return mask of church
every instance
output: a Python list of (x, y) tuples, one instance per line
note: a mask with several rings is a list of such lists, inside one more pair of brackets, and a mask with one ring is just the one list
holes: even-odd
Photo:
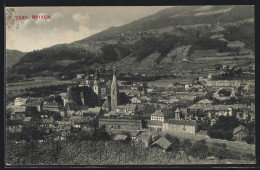
[(107, 112), (111, 111), (115, 111), (115, 110), (117, 107), (119, 103), (119, 93), (117, 81), (116, 70), (114, 69), (113, 73), (113, 77), (111, 85), (111, 91), (110, 96), (107, 96), (102, 106), (102, 109)]
[[(63, 102), (64, 102), (64, 106), (69, 104), (70, 105), (77, 104), (75, 105), (83, 106), (85, 105), (90, 107), (101, 106), (102, 110), (106, 111), (104, 112), (114, 111), (117, 107), (119, 103), (119, 90), (118, 88), (116, 71), (114, 68), (113, 72), (113, 76), (111, 84), (111, 87), (107, 87), (106, 83), (104, 88), (101, 85), (99, 75), (97, 70), (93, 78), (88, 74), (87, 75), (83, 83), (82, 83), (77, 87), (68, 87), (67, 89), (67, 93), (64, 97)], [(101, 95), (102, 90), (106, 92), (104, 97), (103, 99), (102, 94)], [(110, 89), (110, 93), (108, 93), (109, 88)]]

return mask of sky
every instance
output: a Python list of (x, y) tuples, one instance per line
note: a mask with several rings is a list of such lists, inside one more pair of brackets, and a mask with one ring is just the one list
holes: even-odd
[[(52, 46), (56, 44), (70, 43), (75, 41), (80, 40), (99, 32), (111, 27), (112, 26), (120, 26), (141, 18), (151, 15), (161, 10), (170, 7), (168, 6), (127, 6), (96, 7), (91, 7), (13, 7), (15, 8), (7, 7), (5, 13), (6, 21), (6, 49), (13, 49), (25, 52), (27, 52)], [(32, 19), (32, 15), (49, 15), (51, 19)], [(16, 16), (26, 16), (29, 18), (25, 20), (15, 20)]]

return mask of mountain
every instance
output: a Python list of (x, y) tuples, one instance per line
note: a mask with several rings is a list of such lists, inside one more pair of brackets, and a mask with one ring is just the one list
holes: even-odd
[[(221, 5), (219, 6), (178, 6), (165, 9), (154, 14), (140, 19), (119, 27), (112, 27), (104, 31), (78, 41), (68, 44), (62, 44), (27, 53), (22, 58), (18, 63), (13, 66), (12, 73), (17, 73), (39, 75), (44, 71), (53, 72), (61, 72), (64, 74), (70, 74), (83, 73), (90, 69), (111, 67), (116, 63), (120, 73), (131, 73), (170, 74), (176, 74), (185, 71), (189, 74), (198, 73), (205, 69), (207, 70), (214, 69), (215, 65), (220, 64), (226, 64), (221, 60), (213, 62), (211, 58), (207, 60), (207, 58), (201, 59), (209, 54), (209, 50), (213, 50), (214, 55), (223, 55), (217, 53), (224, 52), (231, 57), (235, 51), (238, 55), (242, 51), (255, 51), (254, 41), (254, 6), (231, 6)], [(231, 49), (229, 43), (235, 44), (240, 48)], [(240, 65), (244, 64), (245, 59), (236, 60)], [(247, 63), (252, 61), (246, 59)]]
[(205, 24), (212, 24), (228, 22), (234, 22), (254, 17), (254, 6), (233, 6), (221, 5), (219, 6), (206, 6), (209, 8), (205, 8), (205, 6), (179, 6), (175, 7), (167, 8), (156, 13), (150, 16), (137, 20), (125, 25), (118, 27), (112, 27), (106, 30), (84, 39), (77, 42), (78, 43), (83, 43), (90, 40), (105, 40), (108, 38), (128, 32), (136, 32), (155, 29), (164, 28), (170, 26), (184, 25)]
[(6, 53), (6, 68), (10, 68), (14, 65), (19, 62), (22, 57), (27, 53), (16, 50), (8, 50), (7, 48)]

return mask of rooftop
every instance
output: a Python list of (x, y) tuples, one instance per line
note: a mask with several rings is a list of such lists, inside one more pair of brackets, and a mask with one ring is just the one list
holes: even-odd
[(173, 124), (184, 125), (194, 126), (196, 122), (195, 120), (179, 120), (169, 119), (167, 123), (169, 124)]
[(161, 121), (152, 120), (148, 120), (147, 123), (147, 125), (151, 125), (162, 126), (163, 124), (163, 122)]
[(156, 144), (157, 145), (164, 149), (165, 150), (169, 148), (171, 144), (171, 142), (169, 142), (166, 138), (162, 137), (160, 138), (152, 144), (151, 145), (151, 146)]
[(125, 135), (119, 135), (121, 134), (117, 135), (116, 136), (114, 139), (115, 140), (126, 140), (127, 136)]
[(151, 116), (157, 116), (164, 117), (164, 115), (161, 110), (159, 110), (155, 111), (152, 115), (151, 113)]

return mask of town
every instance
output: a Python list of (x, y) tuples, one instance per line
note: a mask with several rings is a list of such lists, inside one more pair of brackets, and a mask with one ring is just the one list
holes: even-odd
[[(237, 165), (257, 163), (256, 157), (255, 98), (255, 5), (212, 5), (172, 6), (129, 6), (43, 7), (6, 7), (6, 19), (14, 22), (6, 22), (5, 79), (5, 166), (67, 166), (146, 165), (210, 165), (231, 164)], [(31, 15), (35, 18), (25, 19)]]
[[(241, 143), (237, 147), (244, 145), (246, 150), (255, 142), (254, 135), (255, 109), (254, 97), (255, 89), (254, 82), (237, 80), (217, 80), (218, 74), (210, 74), (206, 77), (199, 77), (194, 81), (188, 84), (173, 83), (171, 87), (148, 87), (147, 81), (133, 81), (133, 82), (118, 80), (116, 68), (110, 70), (113, 73), (111, 79), (107, 81), (100, 77), (98, 69), (92, 74), (77, 74), (74, 83), (67, 86), (66, 91), (46, 96), (37, 96), (17, 97), (7, 105), (8, 119), (7, 130), (8, 134), (21, 134), (22, 141), (32, 140), (33, 139), (41, 142), (46, 140), (61, 141), (66, 141), (76, 136), (96, 133), (97, 129), (103, 129), (103, 134), (97, 140), (125, 141), (130, 140), (141, 143), (144, 147), (158, 146), (164, 152), (170, 149), (172, 144), (168, 136), (177, 136), (178, 138), (199, 139), (201, 140), (206, 139), (216, 143), (221, 139), (222, 143), (227, 143), (233, 147), (235, 141)], [(34, 128), (36, 135), (32, 136), (27, 129)], [(220, 72), (226, 69), (225, 65)], [(223, 123), (228, 123), (224, 127)], [(19, 135), (14, 135), (17, 139)]]

